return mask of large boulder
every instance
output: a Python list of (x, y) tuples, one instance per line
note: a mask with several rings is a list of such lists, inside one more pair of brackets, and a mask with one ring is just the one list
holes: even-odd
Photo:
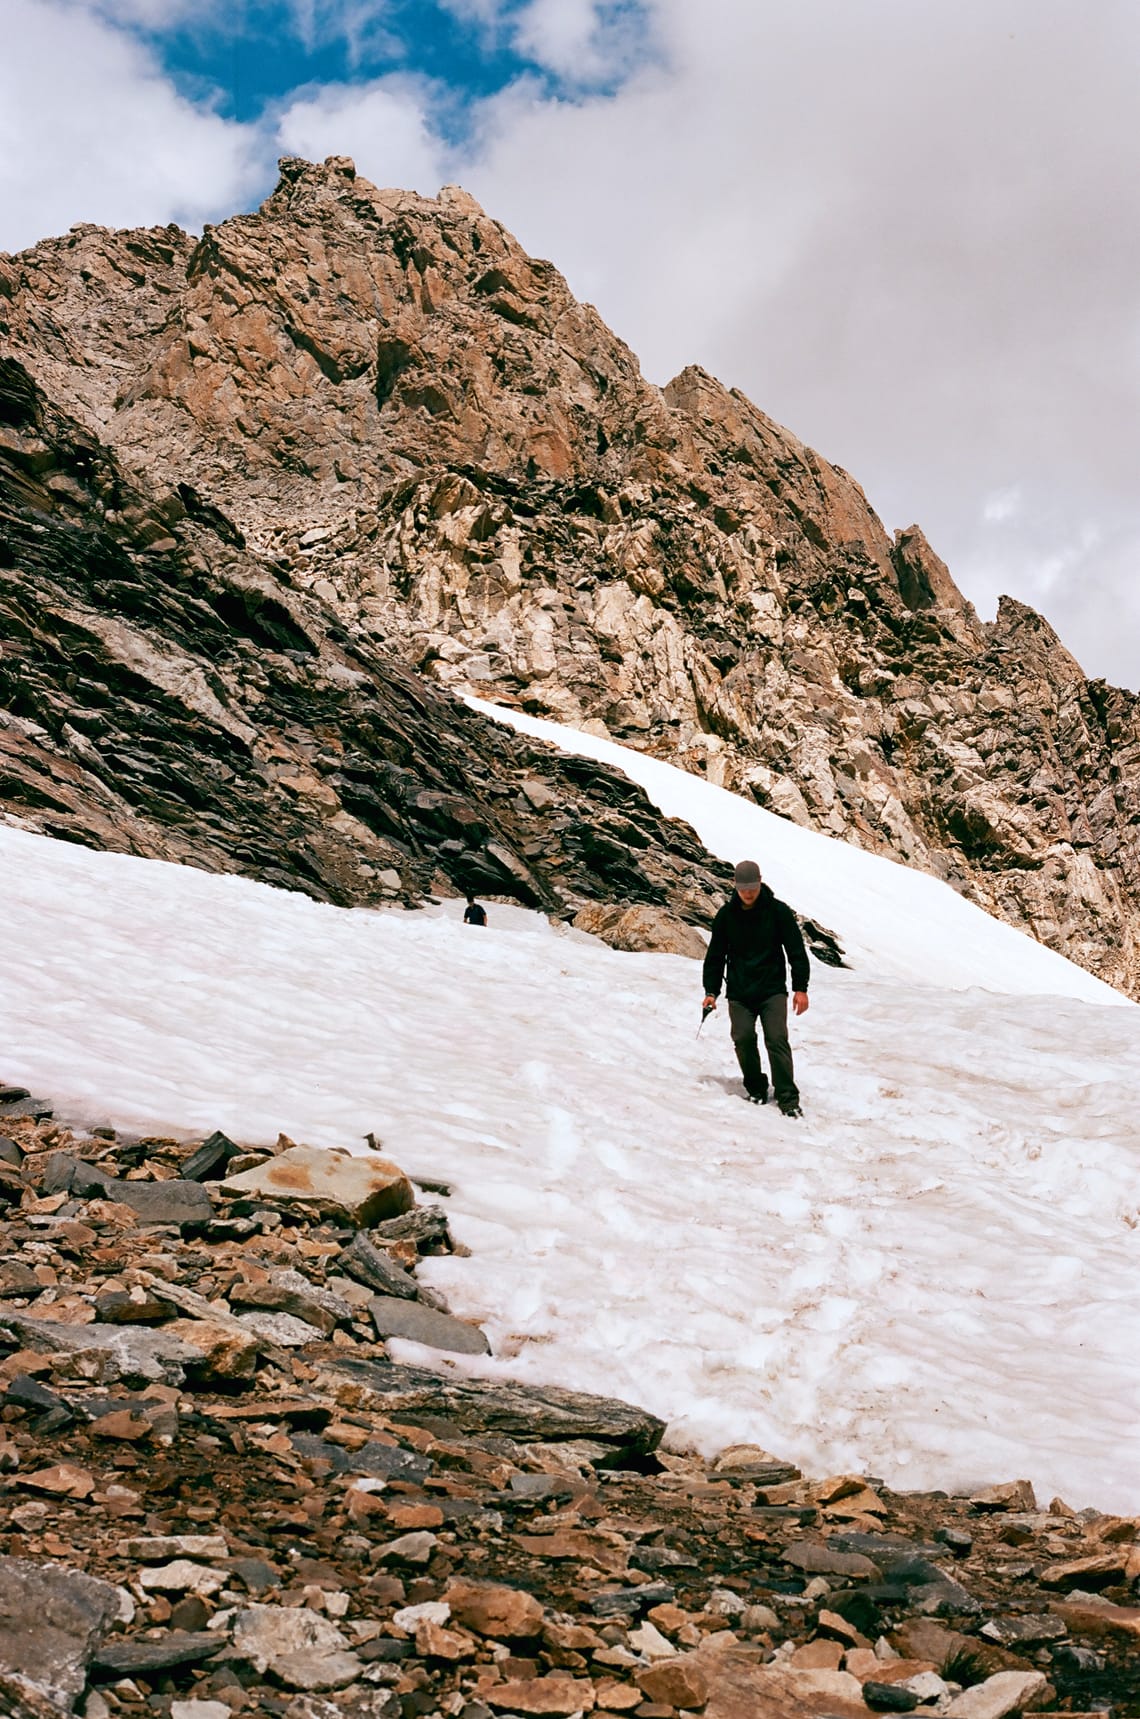
[(23, 1678), (37, 1691), (63, 1711), (71, 1711), (86, 1685), (87, 1666), (119, 1613), (123, 1598), (113, 1586), (75, 1570), (12, 1557), (0, 1557), (0, 1675)]
[(233, 1627), (232, 1656), (252, 1665), (259, 1672), (292, 1689), (315, 1691), (342, 1688), (359, 1679), (366, 1667), (350, 1650), (347, 1639), (330, 1620), (306, 1608), (288, 1608), (255, 1604), (238, 1611)]
[(657, 1449), (665, 1430), (665, 1423), (651, 1413), (623, 1401), (557, 1387), (464, 1377), (347, 1355), (326, 1363), (322, 1381), (345, 1407), (358, 1405), (400, 1418), (410, 1414), (427, 1414), (450, 1421), (466, 1433), (490, 1432), (535, 1441), (591, 1441), (615, 1463), (621, 1458), (640, 1457)]
[(657, 906), (590, 903), (580, 909), (573, 921), (574, 927), (597, 936), (614, 948), (623, 951), (669, 953), (702, 960), (708, 939), (695, 927), (679, 920), (668, 908)]
[(359, 1228), (405, 1213), (414, 1205), (414, 1190), (403, 1170), (385, 1158), (356, 1156), (343, 1151), (294, 1145), (269, 1160), (229, 1178), (222, 1185), (223, 1194), (257, 1200), (312, 1216), (331, 1217)]
[(490, 1345), (484, 1333), (479, 1327), (426, 1306), (421, 1302), (387, 1295), (372, 1297), (369, 1308), (377, 1334), (381, 1337), (401, 1337), (445, 1352), (474, 1354), (490, 1353)]
[(196, 1180), (174, 1179), (162, 1181), (129, 1180), (116, 1178), (94, 1166), (67, 1153), (55, 1153), (47, 1163), (43, 1184), (45, 1192), (67, 1191), (82, 1199), (103, 1199), (127, 1206), (145, 1223), (198, 1227), (210, 1223), (215, 1213), (207, 1191)]

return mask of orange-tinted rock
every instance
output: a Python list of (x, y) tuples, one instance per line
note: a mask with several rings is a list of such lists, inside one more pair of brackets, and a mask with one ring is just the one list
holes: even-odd
[(840, 1670), (844, 1655), (844, 1649), (841, 1643), (833, 1640), (817, 1639), (797, 1647), (789, 1662), (798, 1669), (823, 1670)]
[(596, 1706), (593, 1683), (555, 1674), (523, 1681), (511, 1680), (492, 1685), (483, 1690), (482, 1699), (493, 1708), (543, 1719), (545, 1715), (555, 1719), (568, 1719), (573, 1713), (590, 1711)]
[(461, 1632), (452, 1630), (428, 1620), (424, 1620), (417, 1625), (415, 1635), (416, 1651), (421, 1657), (453, 1663), (473, 1658), (477, 1650), (477, 1645), (473, 1638)]
[(285, 1203), (318, 1214), (340, 1216), (361, 1229), (409, 1210), (414, 1205), (414, 1192), (404, 1172), (388, 1160), (295, 1145), (259, 1166), (228, 1179), (223, 1190), (237, 1196), (252, 1196)]
[(459, 1581), (449, 1585), (444, 1596), (455, 1620), (480, 1635), (501, 1641), (522, 1640), (536, 1636), (543, 1632), (544, 1613), (542, 1604), (532, 1595), (523, 1590), (501, 1585)]
[(703, 1707), (708, 1697), (709, 1681), (706, 1665), (696, 1653), (662, 1661), (635, 1673), (637, 1684), (649, 1700), (684, 1709)]
[(1054, 1602), (1052, 1609), (1066, 1624), (1072, 1633), (1077, 1636), (1100, 1637), (1124, 1636), (1140, 1640), (1140, 1607), (1128, 1607), (1105, 1603), (1096, 1604), (1072, 1600)]
[(571, 1560), (592, 1564), (609, 1574), (618, 1574), (625, 1570), (629, 1561), (628, 1547), (619, 1536), (587, 1530), (569, 1528), (547, 1535), (514, 1535), (514, 1542), (522, 1550), (536, 1557), (557, 1561)]

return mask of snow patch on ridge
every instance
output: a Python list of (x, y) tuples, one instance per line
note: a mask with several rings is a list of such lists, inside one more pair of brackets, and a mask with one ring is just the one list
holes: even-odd
[(954, 989), (975, 985), (994, 992), (1061, 995), (1093, 1002), (1133, 1006), (1121, 993), (1014, 928), (993, 918), (935, 877), (796, 824), (681, 769), (601, 737), (469, 697), (467, 705), (517, 731), (616, 768), (640, 785), (663, 814), (688, 821), (710, 853), (729, 862), (755, 857), (775, 893), (837, 934), (851, 962), (865, 974)]

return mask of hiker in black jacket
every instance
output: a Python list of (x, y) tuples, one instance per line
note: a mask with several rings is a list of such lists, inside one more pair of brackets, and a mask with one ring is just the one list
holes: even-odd
[(787, 959), (791, 968), (793, 1010), (799, 1016), (808, 1009), (809, 961), (793, 911), (764, 884), (757, 864), (744, 860), (735, 867), (735, 893), (715, 917), (703, 968), (706, 1011), (715, 1007), (727, 965), (726, 989), (733, 1042), (748, 1096), (755, 1102), (767, 1102), (768, 1082), (759, 1053), (756, 1026), (759, 1019), (771, 1067), (776, 1101), (783, 1115), (801, 1116), (787, 1025)]

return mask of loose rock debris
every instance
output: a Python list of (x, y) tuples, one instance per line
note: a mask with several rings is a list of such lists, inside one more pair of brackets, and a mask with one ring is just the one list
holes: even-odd
[(441, 1351), (483, 1352), (487, 1338), (416, 1279), (418, 1258), (455, 1249), (441, 1205), (416, 1205), (413, 1184), (384, 1158), (311, 1152), (282, 1137), (274, 1150), (248, 1150), (219, 1134), (191, 1143), (71, 1131), (18, 1087), (0, 1094), (0, 1714), (27, 1719), (70, 1713), (220, 1719), (241, 1713), (297, 1719), (515, 1719), (529, 1715), (810, 1719), (896, 1711), (980, 1719), (1037, 1711), (1140, 1715), (1140, 1520), (1039, 1503), (1025, 1480), (966, 1496), (891, 1492), (870, 1475), (805, 1478), (794, 1465), (751, 1446), (728, 1448), (714, 1461), (660, 1450), (663, 1423), (632, 1405), (565, 1390), (492, 1382), (393, 1363), (381, 1339), (400, 1332)]

